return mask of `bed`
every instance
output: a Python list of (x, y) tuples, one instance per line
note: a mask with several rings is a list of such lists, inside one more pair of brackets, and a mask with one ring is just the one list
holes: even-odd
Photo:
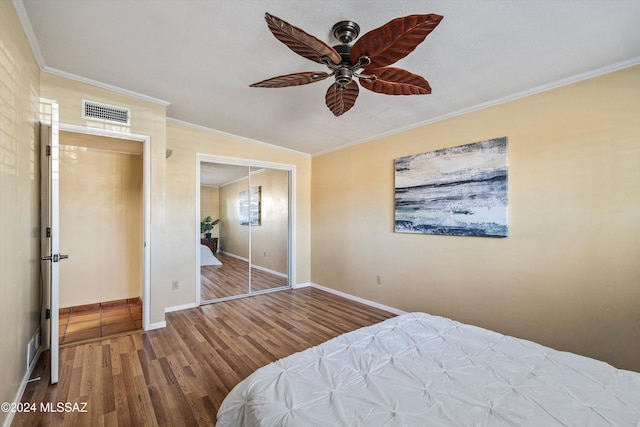
[(200, 254), (201, 266), (218, 266), (223, 265), (214, 255), (211, 249), (207, 246), (201, 244), (200, 248), (201, 250)]
[(259, 369), (233, 388), (219, 408), (217, 427), (246, 426), (581, 426), (623, 426), (640, 427), (640, 373), (617, 369), (603, 362), (570, 353), (558, 351), (538, 344), (444, 318), (421, 313), (408, 313), (342, 335), (317, 346), (284, 358)]

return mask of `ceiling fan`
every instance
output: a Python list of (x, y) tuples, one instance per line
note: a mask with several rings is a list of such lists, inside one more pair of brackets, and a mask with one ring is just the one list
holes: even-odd
[(279, 88), (314, 83), (334, 75), (335, 81), (329, 88), (325, 97), (326, 105), (335, 116), (340, 116), (352, 108), (359, 94), (359, 88), (354, 77), (359, 80), (361, 86), (374, 92), (390, 95), (419, 95), (431, 93), (431, 88), (424, 78), (403, 69), (389, 66), (412, 52), (435, 28), (444, 17), (435, 14), (411, 15), (394, 19), (380, 27), (365, 34), (352, 45), (350, 43), (359, 36), (360, 29), (357, 23), (350, 21), (340, 21), (333, 26), (332, 34), (341, 43), (332, 47), (322, 41), (285, 21), (267, 13), (265, 17), (268, 27), (275, 37), (296, 53), (308, 59), (327, 66), (331, 72), (318, 71), (294, 73), (271, 78), (250, 85), (250, 87)]

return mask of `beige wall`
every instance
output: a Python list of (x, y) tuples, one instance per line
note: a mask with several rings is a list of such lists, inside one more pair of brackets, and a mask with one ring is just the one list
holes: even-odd
[(167, 295), (166, 307), (194, 303), (196, 286), (200, 279), (196, 277), (195, 240), (197, 236), (194, 232), (198, 226), (196, 222), (196, 187), (195, 164), (196, 153), (294, 165), (297, 173), (297, 191), (295, 197), (295, 206), (297, 213), (297, 220), (295, 234), (297, 253), (296, 268), (297, 272), (296, 279), (297, 284), (310, 282), (310, 201), (311, 157), (300, 153), (232, 138), (228, 136), (189, 127), (173, 122), (167, 122), (167, 146), (173, 150), (173, 155), (167, 161), (167, 222), (172, 224), (172, 231), (167, 243), (174, 256), (167, 260), (168, 268), (170, 272), (169, 280), (179, 280), (180, 288)]
[(251, 187), (261, 186), (261, 226), (251, 228), (251, 249), (252, 253), (251, 260), (253, 265), (278, 273), (287, 274), (288, 260), (288, 172), (279, 170), (266, 170), (251, 175)]
[[(60, 308), (142, 296), (143, 240), (143, 184), (142, 156), (64, 145), (60, 146), (60, 249), (69, 256), (60, 270), (60, 291), (59, 296)], [(60, 144), (66, 144), (64, 133), (61, 133)], [(140, 143), (128, 142), (133, 145)]]
[[(312, 282), (407, 311), (426, 311), (607, 361), (615, 366), (640, 371), (640, 66), (585, 81), (313, 158), (312, 193)], [(509, 137), (509, 237), (502, 239), (403, 234), (394, 233), (394, 158), (503, 136)], [(382, 285), (376, 285), (376, 275), (382, 275)]]
[[(39, 281), (40, 251), (39, 226), (39, 134), (37, 126), (39, 114), (39, 70), (12, 4), (8, 1), (0, 1), (0, 242), (0, 322), (1, 327), (0, 338), (0, 402), (14, 402), (27, 370), (26, 362), (27, 344), (39, 327), (40, 288)], [(0, 424), (4, 424), (8, 414), (0, 411)]]
[[(159, 104), (124, 95), (83, 83), (46, 73), (41, 73), (41, 94), (44, 98), (58, 102), (60, 109), (60, 122), (64, 123), (150, 136), (150, 157), (151, 171), (150, 196), (151, 200), (150, 259), (151, 268), (150, 277), (151, 286), (150, 305), (150, 320), (153, 325), (165, 321), (165, 306), (166, 296), (171, 289), (166, 260), (168, 248), (166, 244), (169, 230), (165, 223), (166, 108)], [(129, 108), (131, 112), (130, 126), (126, 127), (102, 122), (83, 119), (81, 115), (81, 107), (83, 99)]]
[(248, 190), (247, 178), (242, 180), (220, 187), (220, 212), (221, 216), (220, 239), (220, 251), (248, 260), (249, 254), (249, 227), (240, 224), (239, 203), (239, 193)]
[[(219, 197), (219, 187), (200, 185), (200, 219), (202, 220), (209, 216), (211, 216), (214, 221), (220, 218)], [(219, 237), (220, 226), (218, 223), (211, 231), (213, 237)]]

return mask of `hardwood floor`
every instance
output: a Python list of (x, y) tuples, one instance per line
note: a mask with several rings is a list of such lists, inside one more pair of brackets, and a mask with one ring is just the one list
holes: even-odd
[[(249, 268), (247, 262), (237, 258), (219, 252), (214, 255), (221, 261), (222, 266), (205, 266), (201, 267), (201, 300), (206, 301), (221, 298), (245, 294), (249, 292)], [(251, 287), (252, 291), (257, 291), (282, 287), (286, 287), (288, 284), (287, 278), (272, 274), (256, 268), (251, 268)]]
[(211, 426), (215, 424), (217, 411), (223, 399), (234, 386), (256, 369), (285, 356), (321, 343), (340, 334), (390, 318), (394, 314), (311, 288), (268, 293), (166, 314), (167, 328), (124, 336), (60, 349), (60, 383), (54, 386), (49, 385), (48, 353), (42, 356), (32, 376), (42, 378), (28, 385), (21, 401), (39, 406), (41, 402), (80, 404), (87, 402), (86, 413), (70, 412), (48, 412), (16, 413), (12, 426), (54, 426), (61, 425), (104, 426), (158, 425), (163, 426)]

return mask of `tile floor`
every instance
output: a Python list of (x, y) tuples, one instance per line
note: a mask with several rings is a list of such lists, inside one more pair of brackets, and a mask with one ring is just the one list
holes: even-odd
[(140, 298), (133, 298), (72, 307), (62, 308), (59, 312), (59, 345), (65, 345), (138, 330), (142, 328), (142, 307)]

